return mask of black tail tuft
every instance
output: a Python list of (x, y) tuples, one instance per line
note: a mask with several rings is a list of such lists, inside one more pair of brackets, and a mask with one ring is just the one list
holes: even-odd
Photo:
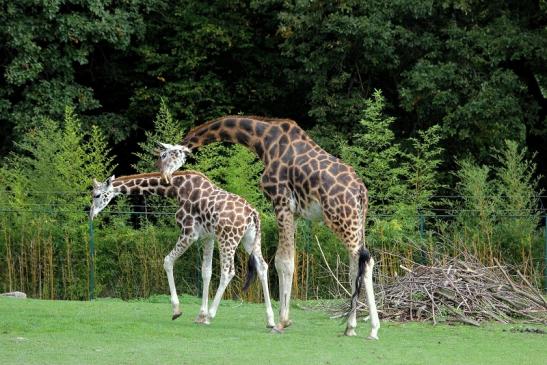
[(362, 285), (365, 269), (366, 264), (370, 261), (370, 253), (364, 246), (359, 249), (358, 272), (356, 278), (355, 286), (355, 290), (352, 296), (351, 303), (351, 309), (350, 313), (357, 309), (357, 301), (359, 297), (361, 291)]
[(251, 253), (248, 260), (248, 269), (246, 279), (243, 287), (243, 291), (246, 292), (255, 278), (256, 276), (257, 271), (256, 264), (256, 260), (254, 256), (255, 255)]

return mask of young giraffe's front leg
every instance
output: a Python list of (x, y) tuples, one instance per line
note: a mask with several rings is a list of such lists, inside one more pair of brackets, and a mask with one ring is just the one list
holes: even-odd
[(164, 259), (164, 268), (166, 272), (170, 290), (171, 300), (172, 305), (173, 309), (173, 314), (172, 319), (175, 320), (182, 314), (180, 310), (179, 300), (176, 291), (173, 274), (173, 267), (174, 263), (188, 248), (193, 243), (192, 238), (184, 234), (181, 234), (175, 247)]
[(202, 279), (203, 283), (202, 296), (202, 302), (199, 314), (195, 321), (196, 323), (205, 324), (209, 324), (208, 309), (208, 300), (210, 280), (212, 275), (212, 263), (214, 244), (214, 237), (211, 237), (204, 242), (204, 247), (202, 267)]

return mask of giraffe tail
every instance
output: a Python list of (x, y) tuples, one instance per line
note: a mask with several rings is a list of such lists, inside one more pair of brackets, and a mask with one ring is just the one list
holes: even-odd
[(366, 217), (368, 209), (368, 192), (365, 186), (362, 184), (361, 195), (361, 204), (362, 232), (362, 245), (358, 252), (358, 270), (357, 275), (355, 279), (355, 289), (353, 294), (352, 294), (350, 311), (347, 313), (347, 317), (352, 313), (357, 310), (357, 305), (358, 299), (362, 289), (362, 285), (364, 278), (365, 268), (366, 264), (370, 261), (371, 256), (369, 251), (366, 247), (365, 240), (365, 231)]
[(256, 277), (257, 270), (256, 267), (256, 260), (253, 253), (251, 253), (248, 260), (248, 264), (247, 273), (244, 285), (243, 286), (243, 292), (247, 292), (251, 284), (254, 280)]
[(358, 255), (359, 253), (358, 264), (358, 270), (357, 275), (355, 279), (355, 290), (352, 296), (351, 301), (351, 308), (348, 315), (357, 309), (357, 303), (362, 287), (366, 264), (370, 261), (370, 254), (368, 250), (363, 245), (359, 250)]

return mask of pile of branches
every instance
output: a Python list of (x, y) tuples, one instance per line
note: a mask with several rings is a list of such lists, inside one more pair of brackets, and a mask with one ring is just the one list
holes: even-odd
[[(547, 303), (540, 291), (536, 288), (517, 270), (512, 270), (496, 261), (496, 265), (486, 266), (468, 254), (462, 254), (458, 257), (437, 259), (430, 267), (414, 263), (408, 267), (400, 265), (405, 274), (376, 287), (376, 296), (380, 318), (398, 321), (431, 321), (435, 324), (440, 321), (464, 323), (477, 326), (484, 320), (511, 323), (517, 319), (535, 323), (547, 324)], [(348, 313), (349, 303), (330, 312), (336, 317), (342, 317)], [(358, 306), (358, 315), (362, 316), (367, 314), (366, 306), (360, 302)]]
[(411, 269), (401, 266), (406, 273), (379, 289), (378, 297), (383, 318), (402, 321), (415, 320), (430, 320), (435, 324), (438, 320), (455, 321), (478, 326), (480, 321), (487, 320), (509, 323), (517, 319), (546, 323), (547, 317), (547, 303), (539, 291), (516, 269), (516, 277), (509, 274), (512, 270), (496, 261), (495, 266), (485, 266), (470, 255), (463, 254), (458, 257), (436, 262), (431, 267), (414, 263)]

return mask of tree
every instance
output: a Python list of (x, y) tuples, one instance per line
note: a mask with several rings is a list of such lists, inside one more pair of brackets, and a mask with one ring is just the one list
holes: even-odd
[(137, 144), (143, 152), (136, 152), (135, 156), (139, 158), (139, 161), (133, 165), (134, 169), (141, 173), (157, 171), (155, 164), (157, 157), (157, 142), (176, 144), (180, 142), (185, 134), (186, 129), (181, 122), (174, 119), (166, 103), (165, 99), (160, 99), (160, 108), (155, 117), (153, 130), (144, 131), (146, 140)]
[[(2, 2), (0, 14), (0, 51), (2, 55), (0, 59), (1, 81), (5, 85), (0, 92), (0, 121), (4, 126), (1, 131), (0, 139), (6, 142), (19, 139), (27, 131), (33, 128), (42, 126), (43, 117), (61, 118), (67, 105), (73, 106), (79, 113), (96, 110), (101, 107), (101, 95), (83, 82), (86, 69), (92, 69), (93, 65), (88, 64), (94, 52), (108, 53), (110, 49), (120, 52), (127, 50), (133, 39), (142, 36), (144, 29), (144, 14), (159, 1), (151, 0), (139, 0), (128, 2), (113, 2), (109, 0), (78, 1), (74, 0), (62, 1), (44, 1), (25, 0)], [(126, 128), (130, 126), (127, 120), (118, 116), (96, 116), (88, 123), (106, 126), (115, 121), (115, 128), (108, 128), (111, 132), (118, 131), (118, 140), (127, 136)]]
[(41, 129), (34, 129), (25, 134), (21, 142), (17, 144), (18, 153), (13, 153), (7, 160), (2, 169), (8, 186), (13, 194), (9, 194), (6, 202), (14, 208), (24, 208), (28, 205), (37, 204), (45, 208), (55, 207), (68, 212), (64, 217), (70, 217), (75, 223), (85, 221), (86, 217), (83, 212), (89, 205), (93, 177), (101, 181), (109, 176), (114, 168), (113, 157), (109, 156), (109, 149), (103, 134), (98, 127), (93, 126), (90, 132), (81, 132), (81, 125), (72, 108), (66, 108), (64, 119), (62, 123), (48, 119), (43, 120)]
[(406, 202), (409, 196), (409, 190), (404, 178), (408, 173), (407, 166), (401, 163), (404, 155), (400, 145), (395, 142), (395, 136), (391, 128), (396, 118), (383, 115), (383, 111), (385, 104), (385, 100), (380, 90), (376, 90), (372, 98), (366, 100), (362, 118), (359, 122), (360, 128), (352, 139), (352, 145), (342, 146), (342, 159), (353, 166), (358, 174), (363, 180), (368, 189), (371, 203), (371, 211), (377, 213), (392, 213), (398, 204)]

